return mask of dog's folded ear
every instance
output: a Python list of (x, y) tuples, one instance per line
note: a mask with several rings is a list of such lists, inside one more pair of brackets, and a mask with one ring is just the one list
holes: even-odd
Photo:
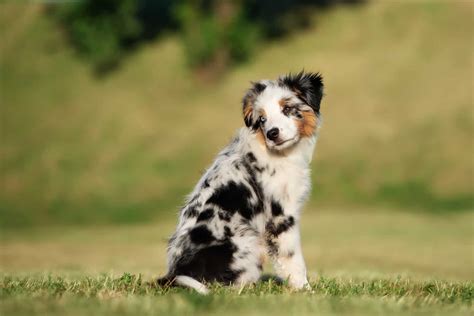
[(278, 79), (279, 84), (287, 87), (291, 90), (303, 101), (312, 108), (315, 113), (319, 115), (320, 110), (320, 106), (321, 100), (323, 96), (323, 79), (320, 73), (314, 73), (301, 71), (297, 74), (289, 74)]
[(255, 121), (253, 115), (253, 113), (254, 103), (260, 93), (265, 90), (266, 86), (266, 85), (260, 82), (254, 82), (256, 83), (252, 83), (252, 87), (248, 90), (244, 97), (242, 101), (243, 105), (243, 111), (244, 121), (247, 127), (255, 127)]

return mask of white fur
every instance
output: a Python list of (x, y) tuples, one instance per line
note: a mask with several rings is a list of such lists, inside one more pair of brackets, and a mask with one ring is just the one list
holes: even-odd
[(177, 284), (182, 286), (191, 288), (201, 294), (206, 295), (210, 292), (209, 291), (205, 285), (194, 279), (190, 277), (182, 275), (180, 275), (175, 277), (175, 281)]
[[(293, 215), (298, 223), (290, 230), (279, 236), (281, 242), (279, 255), (272, 258), (277, 275), (284, 279), (288, 279), (291, 286), (298, 289), (302, 288), (308, 285), (306, 274), (306, 269), (300, 243), (300, 233), (298, 224), (301, 213), (302, 207), (308, 196), (311, 189), (310, 172), (309, 168), (316, 142), (316, 136), (309, 138), (302, 139), (296, 146), (283, 157), (273, 154), (265, 149), (259, 142), (255, 140), (253, 135), (246, 135), (249, 139), (249, 144), (257, 155), (257, 159), (266, 162), (276, 170), (275, 174), (272, 178), (268, 174), (262, 175), (262, 185), (265, 192), (265, 196), (271, 196), (278, 197), (279, 202), (285, 210), (285, 215)], [(290, 258), (286, 258), (289, 253), (295, 254)], [(242, 133), (246, 134), (245, 129)]]

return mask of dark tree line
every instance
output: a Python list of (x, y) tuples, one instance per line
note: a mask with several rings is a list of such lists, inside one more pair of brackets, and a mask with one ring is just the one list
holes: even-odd
[(214, 68), (222, 70), (236, 63), (245, 61), (253, 54), (258, 42), (277, 38), (297, 29), (307, 26), (310, 22), (310, 13), (312, 8), (322, 9), (336, 4), (358, 3), (364, 0), (190, 0), (83, 0), (65, 4), (55, 4), (50, 6), (52, 14), (65, 29), (72, 44), (80, 55), (92, 64), (97, 72), (104, 73), (114, 69), (127, 54), (137, 48), (141, 43), (155, 39), (165, 32), (177, 32), (181, 38), (188, 64), (194, 68)]

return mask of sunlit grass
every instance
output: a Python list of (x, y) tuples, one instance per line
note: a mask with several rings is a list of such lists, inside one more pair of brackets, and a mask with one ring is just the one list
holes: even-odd
[[(210, 296), (203, 297), (184, 289), (155, 288), (147, 283), (164, 274), (166, 270), (166, 239), (172, 233), (176, 223), (175, 218), (137, 225), (107, 226), (60, 226), (31, 228), (3, 231), (0, 246), (0, 308), (6, 315), (87, 315), (91, 314), (112, 315), (242, 315), (289, 315), (419, 315), (471, 315), (472, 311), (474, 267), (472, 253), (473, 213), (434, 214), (380, 209), (365, 210), (349, 209), (313, 209), (307, 208), (302, 217), (302, 244), (313, 292), (297, 293), (273, 283), (263, 283), (243, 288), (227, 288), (214, 285)], [(270, 264), (265, 264), (266, 271), (271, 272)]]
[(309, 315), (317, 311), (326, 313), (371, 314), (387, 313), (402, 314), (408, 310), (412, 313), (433, 313), (442, 314), (463, 313), (467, 315), (472, 309), (474, 286), (473, 282), (417, 281), (402, 278), (358, 280), (327, 278), (323, 277), (311, 283), (312, 291), (295, 292), (284, 286), (276, 285), (270, 281), (250, 286), (233, 288), (211, 285), (211, 295), (202, 296), (185, 289), (155, 287), (150, 280), (144, 280), (141, 276), (126, 273), (118, 277), (107, 275), (66, 278), (52, 275), (21, 277), (3, 275), (1, 281), (1, 304), (4, 312), (15, 314), (31, 313), (30, 315), (45, 313), (85, 313), (92, 309), (104, 314), (114, 313), (128, 315), (162, 313), (168, 315), (197, 314), (195, 313), (237, 315), (242, 313), (256, 315), (271, 313), (281, 315), (296, 312), (300, 315)]

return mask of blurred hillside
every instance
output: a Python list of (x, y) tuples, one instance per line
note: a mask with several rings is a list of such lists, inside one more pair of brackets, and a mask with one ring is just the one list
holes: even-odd
[(398, 208), (436, 212), (470, 210), (473, 206), (473, 118), (472, 71), (473, 5), (467, 1), (425, 1), (403, 2), (381, 1), (358, 6), (338, 7), (311, 15), (312, 27), (259, 47), (254, 58), (234, 69), (216, 84), (203, 84), (188, 70), (178, 37), (169, 34), (148, 43), (128, 57), (120, 68), (110, 76), (98, 79), (70, 46), (63, 31), (45, 12), (41, 5), (3, 3), (0, 10), (1, 94), (1, 161), (0, 220), (3, 227), (57, 223), (110, 222), (130, 222), (175, 215), (184, 195), (190, 191), (204, 169), (242, 124), (240, 100), (251, 79), (271, 78), (303, 68), (323, 72), (327, 89), (322, 108), (324, 123), (313, 165), (313, 191), (311, 202), (315, 205), (343, 205), (353, 207), (364, 207), (384, 204)]
[(121, 0), (115, 1), (105, 0), (83, 0), (55, 3), (47, 6), (47, 10), (63, 29), (70, 43), (81, 57), (91, 65), (97, 75), (106, 75), (115, 70), (130, 53), (140, 48), (143, 43), (156, 40), (164, 33), (173, 32), (180, 40), (187, 65), (197, 71), (203, 79), (214, 80), (232, 66), (248, 60), (256, 50), (257, 44), (266, 40), (280, 38), (286, 34), (298, 31), (310, 24), (310, 15), (316, 8), (322, 10), (337, 5), (346, 4), (353, 5), (362, 3), (366, 0), (260, 0)]

